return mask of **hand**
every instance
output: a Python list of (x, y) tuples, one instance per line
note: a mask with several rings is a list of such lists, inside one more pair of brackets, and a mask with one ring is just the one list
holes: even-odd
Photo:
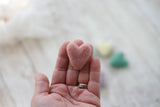
[[(33, 98), (32, 97), (31, 107), (100, 107), (100, 64), (99, 59), (95, 58), (91, 58), (91, 60), (79, 71), (73, 69), (69, 61), (67, 53), (66, 48), (69, 43), (70, 42), (65, 42), (61, 47), (59, 51), (59, 53), (54, 72), (53, 73), (51, 86), (49, 86), (49, 82), (48, 78), (44, 75), (39, 73), (35, 77), (35, 92)], [(86, 89), (82, 89), (78, 87), (77, 86), (78, 82), (88, 84), (88, 88)], [(83, 42), (79, 40), (76, 40), (75, 43), (80, 46)]]

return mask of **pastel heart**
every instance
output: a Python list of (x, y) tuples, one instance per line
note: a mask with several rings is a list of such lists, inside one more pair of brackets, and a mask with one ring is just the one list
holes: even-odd
[(91, 57), (92, 53), (92, 50), (89, 44), (83, 44), (79, 46), (74, 43), (70, 43), (70, 45), (69, 43), (67, 47), (67, 51), (69, 58), (70, 62), (72, 66), (75, 70), (80, 70), (82, 67), (83, 69), (83, 67)]
[(99, 42), (97, 45), (97, 50), (100, 56), (103, 57), (108, 57), (112, 54), (113, 48), (112, 44), (109, 42), (105, 43), (107, 42)]
[(113, 68), (114, 67), (119, 68), (128, 66), (128, 61), (124, 58), (124, 54), (121, 52), (116, 53), (111, 59), (110, 64)]

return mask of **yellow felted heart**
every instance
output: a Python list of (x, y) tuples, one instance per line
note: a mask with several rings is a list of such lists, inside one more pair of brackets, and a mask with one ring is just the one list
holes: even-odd
[(110, 42), (106, 43), (107, 42), (99, 42), (97, 45), (97, 50), (100, 56), (103, 57), (108, 57), (112, 54), (113, 48), (112, 44)]

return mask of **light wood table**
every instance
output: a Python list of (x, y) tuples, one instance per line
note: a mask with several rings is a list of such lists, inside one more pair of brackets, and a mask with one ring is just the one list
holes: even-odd
[(129, 62), (129, 67), (124, 69), (115, 69), (109, 66), (109, 59), (101, 59), (102, 68), (105, 74), (106, 88), (101, 89), (101, 101), (102, 107), (160, 107), (160, 0), (89, 0), (67, 0), (52, 0), (56, 2), (57, 7), (57, 11), (64, 12), (64, 17), (57, 20), (53, 20), (57, 26), (54, 30), (53, 38), (45, 39), (30, 39), (24, 40), (14, 45), (10, 45), (0, 46), (0, 107), (29, 107), (34, 90), (34, 74), (40, 72), (46, 74), (51, 81), (52, 70), (53, 71), (59, 47), (63, 42), (67, 40), (71, 41), (75, 39), (81, 39), (85, 41), (94, 44), (101, 40), (106, 41), (111, 41), (114, 46), (114, 52), (123, 51), (125, 54)]

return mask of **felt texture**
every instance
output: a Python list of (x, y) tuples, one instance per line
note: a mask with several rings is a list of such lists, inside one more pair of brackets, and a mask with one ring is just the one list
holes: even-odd
[(97, 50), (100, 56), (103, 57), (108, 57), (112, 54), (113, 48), (112, 44), (108, 42), (107, 43), (105, 42), (99, 42), (97, 45)]
[(91, 57), (92, 53), (92, 50), (89, 44), (85, 44), (85, 43), (79, 46), (73, 42), (74, 43), (70, 42), (72, 43), (69, 43), (67, 47), (67, 51), (70, 62), (72, 66), (75, 70), (79, 70), (84, 67), (84, 65), (88, 62)]
[(120, 68), (125, 67), (129, 66), (128, 65), (128, 61), (124, 58), (124, 53), (123, 52), (119, 52), (115, 54), (114, 54), (111, 59), (110, 64), (112, 67)]

